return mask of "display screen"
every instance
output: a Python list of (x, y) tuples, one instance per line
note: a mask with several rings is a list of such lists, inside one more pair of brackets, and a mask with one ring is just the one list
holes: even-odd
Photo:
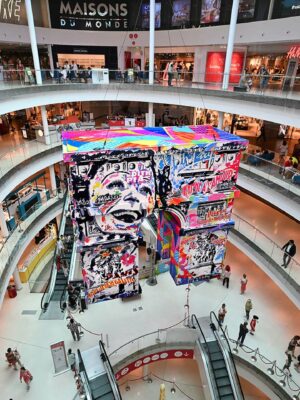
[(172, 22), (172, 26), (181, 26), (189, 22), (190, 21), (190, 17), (191, 1), (189, 0), (176, 0), (174, 1), (173, 2), (173, 9)]
[(247, 19), (254, 18), (256, 0), (240, 0), (239, 6), (238, 17), (240, 19)]
[(201, 14), (201, 18), (200, 20), (201, 24), (209, 24), (219, 22), (220, 18), (221, 0), (202, 0)]
[[(142, 7), (142, 23), (141, 25), (142, 29), (149, 29), (150, 17), (150, 8), (149, 4), (143, 4)], [(161, 27), (161, 3), (155, 3), (155, 28), (157, 29)]]

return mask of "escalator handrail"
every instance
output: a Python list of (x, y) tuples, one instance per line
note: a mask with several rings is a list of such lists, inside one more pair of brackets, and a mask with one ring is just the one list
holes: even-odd
[(89, 384), (89, 380), (88, 377), (83, 360), (81, 354), (80, 349), (77, 349), (77, 353), (79, 362), (79, 372), (83, 373), (87, 382), (87, 386), (88, 394), (90, 398), (90, 399), (94, 399), (93, 398)]
[[(105, 349), (104, 343), (100, 340), (99, 341), (99, 345), (101, 354), (104, 354), (105, 359), (108, 364), (108, 368), (107, 373), (109, 380), (112, 388), (115, 396), (115, 393), (118, 397), (117, 396), (115, 400), (122, 400), (122, 399), (118, 384), (117, 384), (114, 372), (109, 358)], [(105, 362), (104, 360), (104, 364), (105, 366)]]
[[(212, 367), (212, 361), (209, 348), (204, 334), (197, 318), (195, 314), (192, 314), (191, 319), (192, 325), (195, 326), (193, 323), (193, 321), (195, 321), (204, 340), (205, 345), (207, 350), (207, 353), (210, 365), (211, 365), (211, 369), (216, 383), (217, 376), (216, 378), (216, 376), (213, 368)], [(216, 389), (218, 393), (220, 399), (220, 393), (217, 385), (215, 385)]]
[(231, 347), (226, 334), (223, 329), (214, 311), (211, 311), (210, 314), (210, 319), (211, 323), (215, 323), (213, 320), (214, 318), (217, 323), (218, 326), (221, 331), (224, 338), (227, 344), (228, 349), (228, 353), (232, 362), (234, 369), (236, 381), (237, 382), (239, 387), (240, 393), (243, 399), (244, 399), (244, 397), (241, 385), (237, 371), (233, 355), (231, 349)]
[[(50, 301), (49, 295), (52, 285), (52, 290), (53, 290), (56, 278), (57, 269), (56, 267), (56, 263), (57, 247), (56, 245), (55, 249), (52, 267), (51, 273), (45, 290), (42, 297), (41, 302), (41, 307), (42, 311), (46, 311), (47, 308), (49, 303), (47, 301), (44, 306), (44, 300), (45, 296), (47, 296), (47, 300), (49, 299)], [(62, 233), (62, 229), (64, 226), (63, 222), (65, 218), (65, 213), (64, 213), (67, 202), (68, 204), (69, 197), (67, 191), (64, 196), (65, 196), (64, 201), (62, 212), (62, 217), (60, 223), (60, 225), (58, 235), (58, 239)]]

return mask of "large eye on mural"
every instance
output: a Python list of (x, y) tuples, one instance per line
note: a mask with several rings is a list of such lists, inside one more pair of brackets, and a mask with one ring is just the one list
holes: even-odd
[(125, 185), (123, 181), (119, 180), (115, 180), (111, 182), (105, 187), (109, 190), (112, 190), (117, 189), (121, 191), (125, 190)]
[(227, 161), (230, 162), (234, 161), (235, 157), (235, 154), (228, 154), (227, 157)]
[(152, 189), (151, 191), (150, 187), (143, 185), (139, 187), (139, 193), (140, 193), (145, 196), (149, 195), (147, 194), (152, 195)]
[(222, 155), (218, 154), (216, 154), (214, 158), (214, 163), (220, 163), (222, 159)]
[(114, 164), (113, 167), (114, 172), (115, 171), (119, 171), (120, 169), (120, 165), (118, 164)]
[(134, 170), (135, 168), (135, 163), (129, 163), (128, 167), (130, 171), (131, 170)]

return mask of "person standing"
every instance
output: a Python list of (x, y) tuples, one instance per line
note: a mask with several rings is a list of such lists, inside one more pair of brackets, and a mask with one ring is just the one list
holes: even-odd
[(249, 331), (247, 327), (247, 322), (245, 322), (240, 324), (239, 334), (237, 342), (238, 342), (240, 346), (243, 346), (243, 344), (247, 334)]
[(229, 281), (231, 274), (231, 269), (229, 265), (226, 265), (226, 266), (223, 272), (223, 285), (224, 287), (226, 282), (226, 286), (228, 290), (229, 287)]
[(16, 371), (17, 369), (17, 365), (16, 367), (17, 361), (18, 361), (14, 351), (13, 352), (11, 348), (8, 348), (6, 354), (6, 358), (9, 365), (10, 366), (8, 367), (13, 366)]
[(26, 385), (28, 391), (30, 388), (30, 384), (33, 378), (31, 373), (23, 366), (22, 366), (20, 370), (20, 381), (22, 384), (22, 379)]
[(294, 242), (294, 240), (289, 240), (282, 248), (283, 251), (284, 249), (283, 264), (280, 266), (283, 266), (285, 269), (288, 266), (291, 260), (291, 258), (295, 256), (296, 252), (296, 246)]
[(255, 329), (256, 329), (256, 325), (258, 322), (259, 317), (255, 315), (254, 315), (251, 321), (250, 322), (250, 329), (251, 327), (250, 334), (253, 335), (254, 335)]
[(300, 161), (300, 140), (299, 138), (297, 144), (294, 145), (292, 156), (296, 158)]
[(241, 280), (241, 286), (240, 293), (243, 294), (245, 293), (248, 281), (247, 276), (246, 274), (243, 274), (243, 276)]
[(292, 362), (292, 358), (290, 354), (288, 354), (287, 357), (286, 361), (283, 367), (283, 372), (284, 372), (290, 377), (291, 377), (290, 368)]
[(246, 319), (249, 320), (251, 309), (252, 311), (253, 305), (251, 299), (248, 299), (245, 305), (245, 307)]
[(172, 86), (173, 72), (173, 62), (170, 62), (168, 68), (168, 86)]
[(222, 326), (224, 322), (225, 316), (227, 312), (225, 303), (224, 302), (218, 312), (218, 318), (220, 326)]
[(300, 347), (300, 341), (299, 343), (300, 337), (300, 336), (297, 335), (293, 337), (289, 343), (288, 347), (285, 353), (286, 355), (290, 354), (293, 358), (297, 358), (295, 356), (295, 352), (296, 346), (299, 347)]
[(260, 76), (260, 84), (261, 94), (263, 94), (268, 85), (269, 79), (270, 79), (270, 75), (265, 65), (262, 65), (259, 72)]
[(283, 165), (285, 160), (285, 158), (288, 152), (288, 144), (286, 140), (283, 140), (279, 147), (279, 162), (278, 160), (279, 165)]
[(73, 354), (72, 349), (68, 349), (68, 355), (67, 353), (68, 363), (71, 369), (74, 373), (75, 376), (76, 374), (76, 357), (74, 353)]
[(68, 323), (67, 327), (71, 332), (72, 336), (75, 342), (77, 339), (79, 342), (80, 338), (80, 336), (79, 327), (82, 326), (78, 323), (72, 318), (71, 318), (69, 323)]

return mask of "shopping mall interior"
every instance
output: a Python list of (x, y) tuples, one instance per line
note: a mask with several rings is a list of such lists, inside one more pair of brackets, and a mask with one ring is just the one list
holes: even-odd
[(277, 400), (300, 399), (300, 0), (94, 0), (14, 0), (0, 2), (0, 350), (0, 400), (135, 400)]

